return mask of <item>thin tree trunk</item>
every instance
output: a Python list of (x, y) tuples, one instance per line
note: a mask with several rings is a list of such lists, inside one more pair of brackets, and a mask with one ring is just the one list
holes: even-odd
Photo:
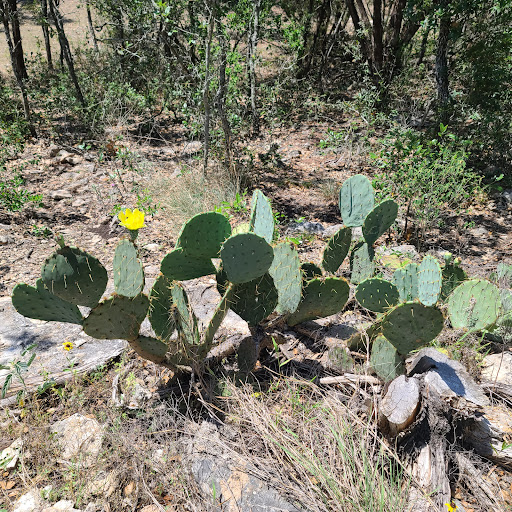
[(20, 28), (18, 11), (17, 6), (17, 0), (7, 0), (7, 11), (11, 24), (12, 34), (13, 54), (16, 68), (18, 69), (19, 76), (24, 80), (28, 80), (28, 75), (25, 64)]
[(437, 43), (435, 67), (435, 76), (437, 85), (438, 105), (438, 109), (441, 122), (445, 124), (448, 120), (449, 114), (449, 74), (447, 53), (451, 21), (451, 17), (447, 12), (448, 0), (442, 0), (437, 3), (442, 10), (439, 26), (439, 31)]
[(96, 35), (94, 28), (91, 11), (90, 6), (90, 1), (86, 0), (85, 4), (86, 8), (88, 23), (89, 32), (90, 32), (95, 52), (98, 53), (99, 51)]
[[(31, 120), (31, 114), (27, 90), (24, 77), (22, 73), (25, 68), (23, 52), (21, 54), (21, 59), (23, 60), (23, 64), (21, 67), (19, 61), (20, 57), (19, 52), (16, 51), (17, 47), (11, 34), (11, 27), (9, 21), (13, 23), (17, 16), (13, 16), (13, 14), (10, 10), (10, 3), (6, 0), (0, 0), (0, 8), (6, 40), (9, 51), (13, 72), (17, 83), (22, 95), (22, 99), (25, 119), (29, 128), (31, 135), (35, 137), (36, 135), (35, 129)], [(19, 36), (19, 48), (21, 48), (21, 34)]]
[(47, 0), (41, 0), (41, 10), (42, 18), (41, 23), (47, 59), (48, 66), (49, 70), (54, 70), (53, 63), (51, 47), (49, 30), (48, 11), (48, 7)]
[(417, 62), (417, 65), (420, 66), (423, 62), (423, 60), (425, 56), (428, 43), (428, 40), (431, 29), (430, 22), (427, 25), (427, 26), (423, 35), (422, 40), (420, 47), (420, 50)]
[(207, 174), (207, 170), (209, 154), (210, 136), (210, 117), (211, 113), (210, 110), (209, 91), (211, 79), (210, 69), (211, 51), (211, 46), (215, 23), (215, 19), (213, 9), (213, 5), (209, 5), (210, 11), (208, 22), (208, 31), (206, 44), (205, 67), (205, 80), (203, 92), (204, 120), (204, 131), (203, 154), (203, 173), (206, 178)]
[(252, 126), (253, 136), (258, 135), (260, 128), (259, 117), (257, 107), (257, 93), (256, 64), (256, 55), (258, 39), (259, 25), (259, 18), (261, 6), (261, 0), (254, 0), (250, 38), (249, 51), (249, 68), (250, 90), (250, 96), (252, 115)]
[(383, 30), (382, 7), (382, 0), (374, 0), (373, 5), (374, 12), (373, 13), (373, 70), (376, 75), (380, 77), (383, 65)]
[(70, 75), (72, 81), (74, 85), (78, 100), (85, 109), (86, 103), (79, 84), (74, 65), (73, 58), (69, 42), (65, 33), (63, 25), (62, 16), (58, 8), (55, 4), (55, 0), (49, 0), (49, 10), (55, 25), (58, 34), (62, 57), (65, 59)]

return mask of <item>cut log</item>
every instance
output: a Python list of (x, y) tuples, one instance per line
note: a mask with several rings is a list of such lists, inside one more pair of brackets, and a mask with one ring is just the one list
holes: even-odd
[(420, 386), (418, 380), (414, 378), (408, 378), (402, 375), (392, 381), (380, 405), (379, 410), (380, 415), (379, 420), (380, 428), (391, 436), (395, 436), (404, 430), (413, 423), (415, 419), (420, 406)]

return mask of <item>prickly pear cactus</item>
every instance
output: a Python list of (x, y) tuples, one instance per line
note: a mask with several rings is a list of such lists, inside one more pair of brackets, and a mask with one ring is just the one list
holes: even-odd
[(130, 341), (135, 340), (139, 335), (140, 326), (146, 316), (149, 306), (149, 301), (147, 296), (141, 294), (136, 297), (132, 298), (116, 295), (103, 301), (91, 311), (89, 315), (83, 322), (83, 328), (85, 333), (94, 338), (101, 339), (124, 339)]
[(251, 372), (254, 368), (256, 364), (258, 357), (258, 351), (255, 343), (252, 337), (246, 337), (242, 342), (239, 347), (237, 353), (237, 359), (239, 371), (242, 376), (246, 375)]
[(255, 190), (252, 199), (252, 208), (250, 222), (250, 231), (262, 237), (270, 244), (273, 238), (275, 226), (274, 217), (270, 203), (266, 196), (259, 190)]
[(302, 293), (302, 277), (299, 256), (296, 249), (290, 244), (286, 242), (278, 243), (274, 248), (274, 258), (269, 273), (273, 280), (278, 293), (278, 301), (276, 309), (278, 313), (282, 314), (291, 313), (295, 311), (301, 299)]
[(152, 327), (158, 337), (163, 340), (169, 340), (176, 329), (176, 323), (174, 311), (174, 305), (171, 292), (172, 284), (165, 276), (161, 275), (156, 280), (152, 288), (149, 296), (150, 304), (148, 316)]
[(418, 265), (415, 263), (410, 263), (404, 267), (396, 270), (393, 275), (392, 282), (398, 289), (401, 301), (412, 301), (418, 298)]
[(187, 294), (182, 284), (177, 282), (172, 284), (171, 293), (173, 304), (175, 308), (175, 315), (178, 333), (180, 338), (187, 348), (191, 346), (200, 344), (200, 340), (198, 328), (198, 322), (193, 310), (189, 303)]
[(42, 282), (55, 295), (66, 301), (79, 305), (89, 307), (95, 307), (106, 289), (108, 278), (106, 270), (98, 260), (86, 252), (74, 247), (63, 246), (44, 262), (41, 272)]
[(250, 282), (236, 285), (230, 308), (251, 326), (255, 326), (273, 312), (277, 305), (278, 301), (278, 292), (270, 275), (267, 273), (262, 276)]
[(26, 284), (18, 284), (13, 288), (12, 303), (17, 312), (26, 317), (46, 321), (54, 321), (81, 324), (83, 319), (81, 314), (77, 306), (58, 297), (50, 292), (44, 285), (42, 279), (36, 280), (36, 287), (32, 287)]
[(381, 379), (385, 381), (389, 381), (394, 379), (405, 372), (403, 361), (396, 349), (383, 335), (380, 335), (373, 341), (370, 358), (370, 366)]
[(453, 328), (458, 329), (466, 329), (473, 332), (479, 331), (488, 327), (495, 323), (500, 313), (501, 303), (500, 292), (498, 288), (488, 281), (480, 279), (473, 279), (464, 282), (456, 288), (448, 298), (448, 312)]
[(371, 311), (378, 313), (384, 313), (391, 307), (396, 305), (399, 301), (399, 292), (396, 286), (386, 280), (378, 278), (371, 278), (362, 282), (357, 286), (355, 295), (357, 300), (361, 306)]
[(369, 212), (364, 221), (362, 229), (364, 239), (371, 247), (381, 235), (382, 236), (393, 224), (396, 219), (398, 211), (398, 204), (394, 201), (390, 199), (382, 202), (371, 211)]
[(167, 254), (162, 260), (160, 269), (162, 273), (171, 281), (175, 280), (180, 281), (192, 279), (216, 273), (215, 267), (210, 259), (202, 257), (197, 258), (185, 252), (182, 248), (178, 248)]
[(113, 263), (114, 283), (116, 293), (128, 297), (135, 297), (143, 291), (144, 285), (144, 275), (142, 263), (138, 257), (137, 249), (132, 241), (126, 240), (122, 240), (116, 247)]
[(317, 277), (322, 277), (322, 271), (320, 267), (315, 264), (311, 262), (305, 262), (301, 264), (301, 270), (304, 281), (308, 281), (313, 279)]
[(306, 321), (328, 316), (338, 313), (342, 310), (349, 298), (350, 288), (348, 283), (345, 279), (339, 278), (327, 278), (323, 280), (319, 279), (314, 279), (308, 282), (303, 291), (303, 297), (297, 309), (288, 319), (288, 325), (293, 326)]
[(327, 243), (323, 253), (322, 266), (327, 272), (336, 273), (343, 262), (349, 251), (352, 237), (352, 232), (350, 228), (344, 227), (339, 230), (336, 234), (331, 237)]
[(231, 234), (231, 227), (229, 221), (224, 215), (214, 212), (200, 213), (185, 223), (179, 236), (176, 246), (182, 248), (184, 253), (199, 259), (217, 258), (219, 254), (222, 244)]
[(498, 285), (503, 287), (510, 288), (512, 287), (512, 265), (508, 265), (503, 262), (497, 264), (496, 275)]
[(434, 257), (430, 256), (425, 256), (420, 265), (418, 271), (418, 297), (421, 303), (427, 306), (433, 306), (438, 301), (442, 286), (442, 274), (440, 265)]
[(353, 249), (350, 256), (351, 279), (350, 279), (353, 284), (357, 284), (372, 277), (375, 269), (374, 260), (374, 249), (366, 243), (360, 241)]
[(229, 281), (235, 284), (239, 284), (246, 283), (260, 277), (268, 271), (272, 263), (274, 257), (272, 247), (267, 243), (265, 239), (253, 233), (244, 233), (232, 236), (224, 242), (220, 253), (222, 260), (223, 268)]
[(400, 354), (405, 355), (414, 350), (426, 345), (435, 339), (443, 329), (444, 321), (442, 313), (437, 309), (432, 307), (428, 307), (418, 303), (406, 302), (397, 306), (385, 315), (382, 320), (382, 333), (397, 350)]
[(374, 207), (374, 190), (369, 180), (364, 175), (355, 175), (344, 182), (340, 190), (339, 197), (339, 207), (344, 225), (348, 227), (355, 227), (362, 226), (365, 218)]
[(138, 336), (135, 340), (129, 341), (130, 346), (137, 354), (143, 358), (158, 364), (164, 363), (166, 354), (169, 348), (168, 345), (160, 340), (151, 337), (143, 336)]
[(465, 272), (460, 266), (460, 259), (453, 260), (451, 254), (449, 255), (445, 255), (445, 264), (442, 270), (442, 285), (440, 297), (440, 300), (445, 301), (447, 297), (451, 294), (453, 290), (468, 278), (467, 274)]

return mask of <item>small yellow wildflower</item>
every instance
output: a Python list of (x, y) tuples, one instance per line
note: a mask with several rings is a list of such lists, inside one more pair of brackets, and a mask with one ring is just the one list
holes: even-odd
[(448, 510), (448, 512), (455, 512), (457, 508), (457, 506), (455, 504), (449, 503), (444, 504), (447, 506)]
[(144, 213), (137, 209), (132, 210), (127, 208), (124, 212), (120, 212), (118, 216), (120, 221), (120, 225), (125, 227), (131, 231), (135, 231), (143, 227), (144, 227)]
[(63, 348), (67, 351), (69, 351), (73, 348), (73, 344), (70, 342), (64, 342), (63, 344)]

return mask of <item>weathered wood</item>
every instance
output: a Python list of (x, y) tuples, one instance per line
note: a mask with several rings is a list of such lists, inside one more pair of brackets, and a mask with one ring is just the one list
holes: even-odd
[(418, 380), (414, 378), (408, 378), (403, 375), (393, 380), (389, 386), (385, 395), (380, 403), (379, 412), (379, 425), (383, 431), (394, 437), (411, 425), (414, 421), (420, 406), (420, 386)]

